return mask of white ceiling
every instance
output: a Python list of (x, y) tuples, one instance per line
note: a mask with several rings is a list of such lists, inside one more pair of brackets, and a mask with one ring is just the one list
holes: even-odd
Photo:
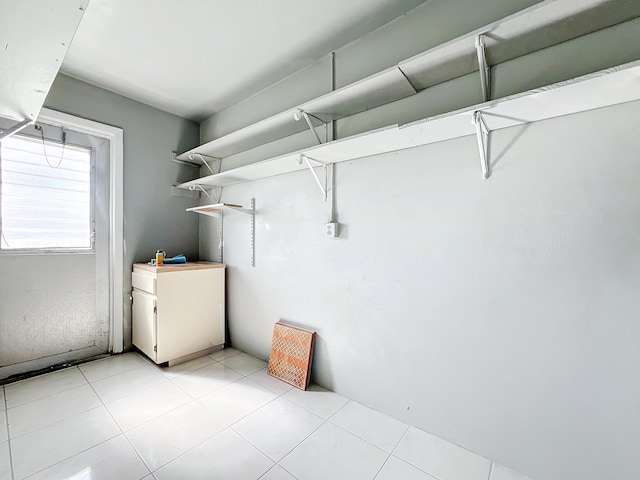
[(60, 70), (66, 74), (172, 113), (199, 121), (235, 103), (408, 11), (426, 0), (95, 0), (91, 1)]

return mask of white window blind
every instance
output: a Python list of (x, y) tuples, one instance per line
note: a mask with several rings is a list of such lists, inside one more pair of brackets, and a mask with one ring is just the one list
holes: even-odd
[(92, 249), (91, 180), (91, 149), (71, 146), (39, 139), (15, 135), (0, 142), (0, 250), (46, 249)]

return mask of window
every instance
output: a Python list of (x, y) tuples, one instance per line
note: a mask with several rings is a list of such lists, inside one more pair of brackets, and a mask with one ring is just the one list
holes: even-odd
[(69, 145), (40, 138), (15, 135), (0, 142), (0, 250), (89, 250), (93, 249), (92, 220), (92, 151), (88, 148)]

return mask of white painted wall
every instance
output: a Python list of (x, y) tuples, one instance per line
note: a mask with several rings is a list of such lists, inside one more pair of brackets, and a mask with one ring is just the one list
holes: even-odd
[[(228, 309), (232, 345), (267, 359), (273, 324), (281, 318), (317, 329), (314, 381), (541, 480), (628, 478), (639, 468), (635, 447), (640, 443), (640, 379), (640, 335), (638, 290), (640, 286), (640, 163), (635, 152), (640, 151), (640, 102), (496, 132), (492, 140), (493, 177), (482, 181), (473, 137), (351, 162), (337, 166), (337, 205), (343, 233), (339, 240), (322, 239), (320, 227), (328, 214), (312, 179), (305, 171), (224, 189), (223, 201), (244, 202), (254, 195), (257, 200), (257, 266), (250, 268), (247, 217), (229, 214), (225, 222), (225, 261), (228, 265)], [(209, 248), (202, 256), (214, 258), (215, 249)]]
[[(225, 188), (222, 201), (246, 203), (254, 195), (258, 206), (256, 267), (251, 269), (247, 217), (229, 214), (225, 221), (225, 258), (228, 267), (228, 320), (232, 345), (267, 359), (274, 322), (283, 319), (316, 328), (319, 335), (314, 363), (314, 381), (540, 480), (632, 478), (640, 468), (634, 446), (640, 444), (640, 383), (637, 379), (640, 350), (637, 291), (640, 281), (640, 194), (637, 188), (640, 166), (637, 160), (640, 103), (633, 103), (503, 131), (492, 135), (491, 153), (494, 175), (482, 182), (474, 137), (337, 165), (337, 216), (344, 229), (339, 241), (322, 238), (320, 228), (329, 215), (310, 174), (302, 172)], [(401, 19), (336, 52), (338, 86), (360, 78), (442, 41), (505, 15), (536, 2), (485, 1), (482, 8), (462, 16), (464, 0), (432, 0)], [(493, 67), (495, 97), (559, 81), (640, 58), (640, 23), (633, 21)], [(417, 96), (338, 121), (339, 138), (397, 122), (406, 122), (480, 102), (480, 88), (476, 74), (430, 88)], [(203, 142), (271, 114), (279, 102), (284, 107), (303, 91), (326, 88), (326, 72), (310, 68), (202, 123), (201, 135)], [(313, 143), (312, 135), (304, 133), (225, 159), (224, 170)], [(218, 259), (216, 221), (202, 217), (200, 253), (204, 259)]]

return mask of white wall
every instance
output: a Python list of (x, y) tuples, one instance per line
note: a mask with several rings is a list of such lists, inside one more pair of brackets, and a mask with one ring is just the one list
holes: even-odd
[[(274, 322), (283, 319), (315, 328), (319, 335), (314, 363), (314, 381), (540, 480), (634, 478), (640, 468), (634, 446), (640, 444), (640, 383), (637, 379), (640, 354), (637, 293), (640, 280), (640, 193), (637, 187), (640, 165), (637, 159), (640, 103), (633, 103), (497, 132), (491, 138), (492, 178), (483, 182), (474, 137), (339, 164), (336, 168), (337, 213), (343, 230), (340, 240), (323, 239), (320, 228), (329, 214), (308, 171), (224, 188), (223, 201), (245, 203), (254, 195), (258, 206), (256, 267), (251, 269), (247, 217), (229, 214), (225, 220), (225, 258), (228, 268), (228, 319), (232, 345), (267, 359)], [(391, 24), (336, 52), (338, 87), (455, 36), (537, 2), (488, 0), (475, 10), (464, 0), (432, 0)], [(640, 58), (640, 22), (635, 20), (492, 67), (494, 98), (548, 84)], [(470, 75), (430, 88), (411, 98), (338, 121), (337, 132), (340, 138), (383, 125), (406, 122), (480, 102), (479, 76)], [(299, 96), (329, 87), (321, 62), (202, 123), (201, 140), (209, 140), (298, 102)], [(311, 133), (307, 132), (224, 159), (223, 170), (313, 144)], [(202, 217), (200, 251), (203, 258), (218, 259), (216, 221)]]
[(636, 152), (640, 151), (640, 102), (497, 132), (492, 137), (493, 176), (482, 181), (473, 137), (341, 164), (337, 168), (337, 205), (344, 232), (339, 240), (322, 239), (320, 227), (328, 213), (311, 178), (306, 171), (226, 188), (222, 199), (240, 203), (257, 197), (257, 267), (250, 268), (247, 217), (229, 214), (225, 222), (229, 323), (232, 345), (267, 359), (273, 323), (282, 319), (306, 325), (319, 331), (314, 366), (314, 381), (541, 480), (628, 478), (639, 468), (635, 446), (640, 445), (640, 380), (640, 326), (638, 322), (640, 277), (640, 164)]

